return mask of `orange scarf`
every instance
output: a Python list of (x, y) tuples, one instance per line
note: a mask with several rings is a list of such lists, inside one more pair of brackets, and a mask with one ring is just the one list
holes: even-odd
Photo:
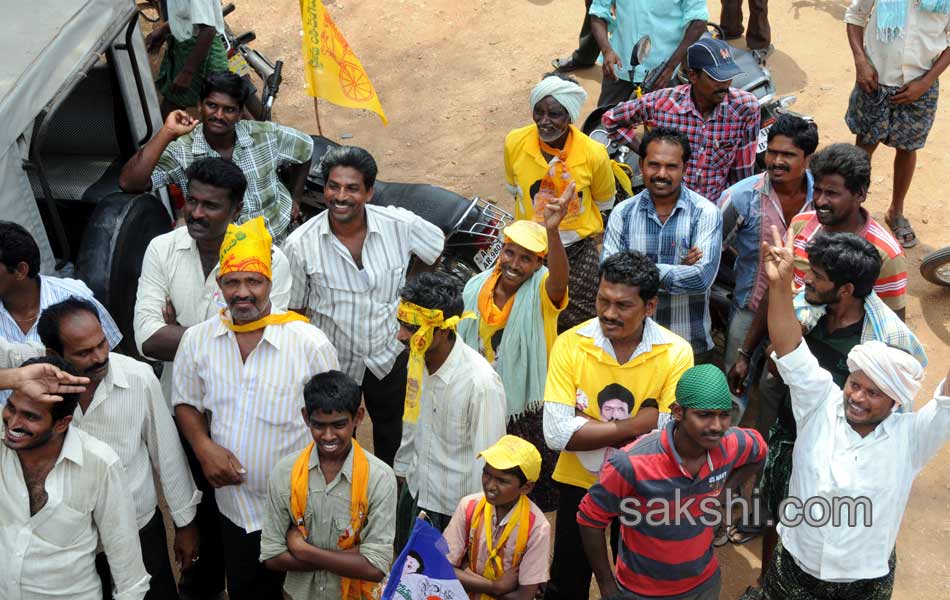
[[(365, 522), (369, 504), (368, 499), (369, 465), (365, 452), (354, 437), (352, 443), (353, 461), (350, 509), (350, 525), (339, 538), (337, 544), (340, 551), (355, 547), (359, 542), (359, 534)], [(298, 457), (293, 466), (291, 474), (291, 513), (298, 528), (305, 537), (308, 535), (304, 520), (309, 490), (309, 466), (311, 454), (316, 443), (311, 442)], [(380, 584), (363, 580), (341, 577), (342, 600), (374, 600), (379, 598), (381, 591)]]
[(223, 324), (230, 330), (234, 332), (239, 333), (254, 331), (261, 329), (269, 325), (280, 325), (291, 322), (298, 321), (308, 322), (308, 319), (298, 313), (292, 311), (276, 314), (269, 314), (259, 319), (247, 324), (235, 325), (231, 319), (226, 316), (226, 309), (222, 308), (220, 313)]
[[(534, 220), (543, 224), (544, 218), (544, 209), (548, 201), (557, 200), (573, 179), (567, 167), (567, 159), (571, 152), (573, 140), (573, 130), (570, 129), (562, 149), (551, 147), (538, 137), (539, 148), (542, 153), (553, 157), (549, 163), (548, 171), (541, 177), (539, 190), (533, 200), (534, 208)], [(576, 217), (580, 211), (579, 191), (575, 190), (574, 194), (568, 205), (565, 221), (572, 217)], [(563, 220), (560, 228), (565, 228)]]
[(507, 322), (513, 306), (514, 296), (509, 297), (502, 308), (498, 308), (494, 301), (494, 290), (501, 273), (497, 265), (495, 270), (485, 282), (479, 292), (477, 302), (479, 313), (479, 319), (478, 330), (485, 357), (489, 363), (493, 363), (495, 359), (495, 351), (492, 345), (492, 338), (499, 328), (504, 326)]
[[(512, 563), (512, 569), (519, 566), (526, 550), (530, 526), (530, 503), (525, 495), (521, 495), (516, 504), (512, 507), (509, 519), (498, 540), (493, 543), (493, 515), (494, 507), (482, 496), (475, 508), (469, 534), (469, 565), (473, 572), (478, 573), (477, 561), (478, 553), (477, 539), (480, 520), (483, 524), (487, 554), (487, 559), (481, 574), (490, 581), (498, 580), (504, 573), (501, 552), (516, 525), (518, 529)], [(479, 600), (492, 600), (487, 594), (482, 594)]]

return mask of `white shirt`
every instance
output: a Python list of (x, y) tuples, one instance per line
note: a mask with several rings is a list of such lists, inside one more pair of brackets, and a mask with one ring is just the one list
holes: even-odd
[(167, 7), (168, 12), (167, 19), (172, 35), (180, 42), (186, 41), (195, 35), (195, 26), (200, 25), (212, 26), (220, 34), (224, 33), (224, 22), (220, 0), (167, 0)]
[(870, 62), (877, 70), (879, 83), (888, 86), (900, 86), (928, 72), (938, 57), (950, 44), (950, 14), (922, 11), (919, 7), (919, 0), (906, 0), (907, 14), (902, 36), (885, 43), (877, 38), (877, 0), (853, 0), (844, 17), (846, 23), (864, 27), (864, 48)]
[(215, 496), (220, 512), (235, 524), (250, 533), (261, 529), (267, 500), (267, 481), (271, 469), (285, 456), (302, 451), (312, 440), (309, 430), (301, 417), (304, 385), (316, 374), (339, 368), (336, 352), (323, 332), (309, 324), (299, 321), (267, 326), (257, 347), (242, 361), (235, 334), (226, 328), (218, 316), (187, 329), (182, 339), (175, 361), (173, 405), (186, 404), (210, 413), (210, 436), (214, 442), (231, 451), (247, 471), (243, 484), (215, 489)]
[(17, 453), (0, 443), (0, 546), (2, 553), (0, 564), (0, 599), (9, 600), (102, 600), (101, 582), (95, 568), (97, 544), (105, 551), (116, 589), (115, 600), (142, 600), (148, 590), (149, 577), (144, 566), (132, 500), (128, 492), (120, 459), (106, 444), (71, 426), (67, 432), (60, 455), (46, 479), (47, 504), (35, 515), (30, 516), (29, 497)]
[[(162, 313), (167, 298), (171, 300), (179, 324), (187, 328), (216, 316), (226, 304), (217, 282), (219, 264), (205, 278), (196, 242), (189, 234), (186, 227), (179, 227), (174, 230), (156, 237), (149, 243), (143, 260), (134, 313), (134, 330), (136, 346), (140, 354), (146, 356), (142, 349), (143, 344), (166, 325)], [(273, 277), (271, 294), (272, 312), (286, 311), (290, 297), (291, 281), (289, 263), (283, 252), (274, 245), (272, 249), (272, 273)], [(164, 397), (170, 402), (172, 390), (173, 363), (165, 362), (161, 380)]]
[(440, 229), (409, 211), (401, 208), (366, 205), (367, 234), (361, 252), (362, 269), (358, 267), (350, 253), (331, 231), (327, 213), (323, 212), (301, 226), (288, 237), (283, 247), (290, 261), (293, 280), (290, 307), (309, 309), (312, 323), (325, 332), (338, 351), (343, 372), (361, 384), (366, 367), (378, 378), (386, 377), (404, 347), (395, 339), (398, 328), (396, 317), (399, 296), (411, 256), (415, 255), (427, 264), (433, 264), (443, 252), (444, 237)]
[(481, 491), (481, 477), (484, 461), (476, 458), (477, 454), (491, 446), (506, 433), (507, 406), (503, 386), (499, 376), (481, 354), (458, 338), (442, 366), (432, 376), (424, 368), (419, 420), (414, 424), (403, 422), (401, 443), (394, 460), (394, 473), (404, 478), (419, 507), (446, 515), (452, 515), (462, 497)]
[(0, 369), (17, 368), (27, 359), (45, 355), (45, 349), (42, 344), (30, 343), (16, 343), (10, 342), (4, 338), (0, 337)]
[[(857, 527), (848, 527), (846, 510), (839, 526), (814, 527), (804, 523), (795, 527), (777, 526), (783, 545), (804, 571), (824, 581), (851, 581), (881, 577), (889, 572), (888, 559), (894, 546), (914, 478), (950, 437), (950, 397), (935, 393), (933, 400), (916, 413), (893, 413), (863, 439), (852, 429), (845, 417), (842, 392), (802, 342), (797, 349), (781, 358), (772, 353), (784, 381), (789, 385), (797, 433), (788, 495), (804, 502), (811, 498), (868, 498), (871, 503), (871, 527), (864, 527), (864, 510), (858, 509)], [(796, 517), (802, 513), (786, 508), (786, 517)]]
[[(74, 296), (90, 301), (96, 306), (102, 328), (109, 343), (111, 349), (115, 349), (121, 341), (123, 336), (115, 322), (105, 307), (95, 298), (93, 292), (80, 280), (76, 279), (49, 277), (39, 274), (40, 288), (40, 314), (48, 307)], [(37, 331), (38, 318), (34, 320), (28, 332), (24, 333), (0, 300), (0, 338), (4, 338), (10, 342), (23, 343), (31, 342), (42, 344), (41, 340)], [(5, 403), (11, 392), (3, 389), (0, 393), (0, 407)]]
[(119, 456), (125, 469), (128, 489), (135, 504), (138, 528), (144, 527), (153, 516), (158, 504), (155, 480), (157, 475), (176, 527), (186, 526), (194, 519), (201, 496), (194, 483), (175, 425), (169, 412), (158, 381), (149, 365), (120, 354), (110, 353), (108, 374), (99, 384), (85, 413), (77, 406), (71, 424), (109, 445)]

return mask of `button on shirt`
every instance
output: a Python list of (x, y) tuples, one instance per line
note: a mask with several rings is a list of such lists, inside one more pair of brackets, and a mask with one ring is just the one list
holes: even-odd
[(727, 186), (753, 175), (760, 118), (760, 109), (757, 99), (750, 93), (732, 87), (721, 104), (717, 105), (709, 118), (704, 117), (691, 98), (691, 86), (687, 84), (651, 92), (638, 99), (621, 104), (605, 113), (601, 119), (611, 138), (631, 145), (637, 134), (637, 127), (642, 124), (652, 128), (668, 127), (684, 133), (688, 137), (691, 153), (684, 181), (687, 187), (713, 202), (717, 201)]
[[(239, 120), (235, 126), (236, 139), (231, 159), (242, 171), (248, 180), (240, 219), (241, 223), (262, 215), (275, 243), (279, 243), (287, 236), (292, 206), (291, 194), (277, 176), (277, 168), (284, 163), (299, 164), (311, 160), (313, 145), (311, 137), (297, 130), (270, 122)], [(199, 124), (193, 131), (180, 137), (167, 146), (157, 163), (151, 177), (151, 184), (153, 189), (173, 183), (179, 186), (186, 197), (188, 192), (187, 168), (196, 160), (206, 157), (220, 157), (219, 153), (210, 147), (203, 134), (203, 125)]]
[(432, 376), (424, 369), (419, 419), (415, 424), (404, 422), (401, 443), (394, 460), (394, 470), (397, 476), (404, 477), (419, 507), (446, 515), (452, 515), (462, 497), (480, 491), (484, 459), (476, 459), (477, 454), (492, 445), (505, 435), (507, 407), (503, 385), (498, 375), (478, 352), (457, 338), (444, 364)]
[(367, 232), (361, 253), (362, 268), (358, 267), (349, 251), (331, 231), (327, 213), (323, 212), (296, 229), (287, 240), (284, 249), (290, 262), (293, 280), (290, 307), (309, 309), (311, 322), (325, 332), (339, 353), (342, 370), (360, 384), (367, 368), (379, 379), (385, 377), (404, 348), (396, 339), (398, 327), (396, 316), (400, 290), (405, 282), (405, 275), (411, 256), (415, 255), (427, 264), (433, 264), (443, 251), (444, 237), (440, 229), (411, 212), (401, 208), (366, 205)]
[(16, 452), (0, 444), (0, 546), (3, 550), (3, 558), (0, 562), (0, 598), (7, 600), (102, 600), (101, 582), (95, 568), (95, 554), (99, 543), (106, 554), (114, 583), (116, 600), (142, 600), (148, 591), (149, 576), (144, 567), (134, 509), (119, 457), (104, 443), (71, 426), (65, 437), (60, 455), (44, 482), (48, 498), (46, 505), (36, 515), (30, 516), (29, 497), (19, 459)]
[[(218, 315), (226, 304), (217, 282), (219, 265), (215, 265), (209, 275), (205, 277), (197, 245), (184, 226), (153, 238), (146, 250), (138, 285), (134, 316), (134, 328), (136, 347), (144, 357), (143, 344), (166, 325), (162, 313), (166, 299), (170, 299), (176, 311), (177, 323), (187, 328)], [(273, 279), (270, 299), (273, 311), (286, 312), (290, 295), (291, 281), (289, 262), (281, 249), (272, 246), (272, 263)], [(172, 392), (173, 362), (165, 362), (162, 374), (162, 391), (170, 406)]]
[(908, 0), (904, 2), (907, 14), (901, 35), (890, 41), (881, 41), (878, 36), (877, 13), (878, 0), (852, 0), (844, 18), (845, 22), (864, 28), (864, 48), (869, 60), (877, 71), (879, 84), (890, 86), (900, 86), (925, 74), (933, 65), (939, 56), (950, 44), (950, 14), (925, 11), (920, 8), (920, 0)]
[(339, 367), (335, 350), (323, 333), (311, 325), (298, 321), (266, 327), (260, 341), (243, 363), (234, 332), (226, 328), (219, 317), (215, 317), (188, 329), (183, 336), (175, 361), (173, 405), (186, 404), (211, 413), (210, 438), (233, 453), (247, 471), (243, 484), (216, 488), (215, 496), (220, 512), (235, 524), (250, 533), (261, 529), (266, 507), (268, 475), (280, 459), (292, 453), (299, 453), (311, 440), (309, 430), (300, 417), (303, 400), (303, 386), (315, 375)]
[[(830, 522), (821, 527), (810, 526), (807, 521), (795, 527), (777, 526), (783, 545), (804, 571), (824, 581), (850, 581), (882, 577), (889, 571), (888, 559), (895, 544), (914, 478), (950, 438), (950, 397), (939, 395), (944, 383), (939, 384), (932, 401), (915, 413), (892, 413), (863, 439), (852, 429), (845, 417), (842, 391), (833, 382), (831, 374), (820, 367), (804, 342), (796, 350), (780, 358), (773, 354), (781, 376), (789, 384), (793, 412), (798, 431), (788, 495), (805, 501), (810, 498), (869, 498), (872, 513), (868, 516), (859, 504), (856, 512), (856, 527), (849, 526), (847, 512), (842, 513), (840, 527)], [(786, 519), (800, 517), (802, 513), (786, 506)], [(865, 516), (873, 525), (865, 527)]]
[(75, 409), (72, 425), (108, 444), (119, 456), (125, 470), (127, 487), (135, 504), (138, 528), (144, 527), (154, 515), (158, 502), (153, 468), (161, 484), (163, 493), (176, 526), (183, 527), (194, 519), (201, 496), (194, 483), (176, 428), (161, 392), (159, 383), (150, 365), (119, 354), (110, 353), (108, 373), (97, 387), (89, 406), (84, 413), (80, 406)]
[[(324, 550), (339, 551), (338, 540), (350, 527), (350, 516), (353, 464), (353, 449), (348, 455), (340, 471), (328, 484), (320, 468), (318, 452), (315, 448), (310, 455), (307, 505), (304, 514), (304, 520), (308, 533), (307, 542)], [(360, 533), (358, 551), (371, 565), (388, 574), (393, 556), (393, 544), (395, 531), (396, 481), (391, 468), (373, 455), (366, 451), (369, 470), (367, 493), (368, 507), (365, 524)], [(287, 528), (294, 522), (290, 506), (290, 489), (291, 473), (298, 456), (294, 454), (284, 458), (274, 468), (269, 481), (268, 503), (261, 538), (261, 562), (287, 552), (286, 539)], [(341, 598), (341, 577), (327, 570), (287, 572), (283, 590), (293, 600), (328, 599)]]
[(634, 81), (642, 82), (649, 71), (664, 64), (678, 47), (690, 22), (696, 20), (707, 21), (709, 17), (705, 0), (594, 0), (590, 5), (589, 14), (607, 21), (611, 36), (610, 44), (620, 59), (622, 68), (614, 70), (621, 79), (629, 81), (630, 59), (634, 45), (643, 35), (649, 35), (651, 40), (651, 50), (645, 61), (636, 67)]
[[(602, 260), (616, 253), (627, 250), (643, 252), (655, 262), (660, 274), (659, 302), (654, 320), (689, 341), (695, 354), (706, 352), (713, 347), (709, 309), (710, 288), (715, 279), (720, 260), (722, 236), (722, 215), (715, 205), (683, 185), (677, 204), (664, 224), (660, 220), (649, 192), (645, 190), (633, 197), (618, 204), (610, 216), (604, 238)], [(704, 254), (694, 266), (681, 264), (691, 247), (698, 247)]]
[[(115, 349), (121, 341), (123, 336), (115, 322), (105, 307), (95, 298), (93, 293), (81, 280), (65, 278), (48, 277), (40, 274), (40, 314), (48, 307), (74, 296), (90, 301), (96, 306), (102, 327), (111, 349)], [(0, 336), (11, 342), (20, 343), (30, 342), (42, 344), (41, 340), (37, 331), (38, 315), (28, 332), (24, 334), (15, 320), (0, 300)], [(11, 392), (6, 390), (0, 390), (0, 407), (5, 403)]]

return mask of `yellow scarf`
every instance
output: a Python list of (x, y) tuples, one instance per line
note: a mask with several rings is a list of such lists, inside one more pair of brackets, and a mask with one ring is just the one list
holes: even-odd
[(232, 321), (226, 314), (226, 309), (222, 308), (220, 313), (222, 322), (228, 329), (234, 332), (239, 333), (254, 331), (265, 327), (269, 325), (280, 325), (291, 322), (298, 321), (308, 321), (308, 319), (298, 313), (292, 311), (276, 314), (269, 314), (266, 316), (247, 324), (235, 325)]
[[(358, 545), (360, 532), (364, 524), (369, 505), (368, 498), (369, 465), (365, 452), (355, 438), (352, 438), (353, 464), (351, 485), (350, 524), (346, 531), (339, 537), (337, 545), (340, 550), (346, 550)], [(294, 463), (291, 474), (291, 493), (290, 500), (292, 516), (298, 528), (305, 537), (308, 535), (304, 520), (309, 490), (309, 467), (311, 454), (315, 445), (312, 441)], [(381, 592), (380, 583), (341, 577), (342, 600), (377, 600)]]
[[(469, 534), (469, 564), (472, 571), (478, 573), (477, 561), (478, 553), (477, 538), (480, 520), (483, 524), (487, 554), (487, 558), (481, 574), (490, 581), (496, 580), (504, 574), (503, 563), (503, 557), (500, 553), (516, 525), (518, 530), (511, 567), (515, 569), (520, 563), (526, 550), (530, 523), (530, 503), (525, 495), (521, 495), (517, 503), (511, 510), (515, 514), (511, 515), (497, 542), (493, 543), (493, 528), (492, 521), (494, 507), (486, 501), (484, 496), (480, 499), (475, 508)], [(487, 594), (482, 594), (478, 600), (492, 600)]]
[(455, 316), (445, 319), (441, 310), (437, 309), (427, 309), (406, 301), (400, 301), (396, 318), (405, 323), (418, 326), (418, 330), (413, 334), (410, 340), (410, 353), (407, 369), (407, 380), (403, 421), (410, 423), (417, 422), (420, 410), (420, 404), (425, 353), (431, 345), (434, 328), (455, 330), (460, 320), (475, 317), (474, 313), (468, 311), (459, 316)]

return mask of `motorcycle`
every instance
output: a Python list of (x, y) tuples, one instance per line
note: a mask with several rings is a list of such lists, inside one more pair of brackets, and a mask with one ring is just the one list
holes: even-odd
[(930, 253), (923, 258), (919, 269), (921, 274), (925, 279), (933, 284), (950, 287), (950, 247), (946, 247)]
[[(477, 196), (470, 199), (440, 187), (416, 183), (395, 183), (376, 180), (372, 203), (379, 205), (391, 205), (407, 209), (440, 228), (446, 237), (445, 249), (436, 269), (451, 275), (462, 285), (475, 274), (494, 267), (503, 246), (501, 230), (514, 220), (513, 215)], [(281, 82), (282, 61), (272, 62), (258, 51), (247, 46), (256, 37), (253, 31), (236, 35), (226, 22), (223, 37), (228, 52), (230, 69), (249, 80), (252, 70), (264, 83), (264, 89), (259, 100), (254, 93), (247, 107), (255, 118), (265, 121), (271, 119), (271, 110)], [(311, 218), (326, 209), (323, 194), (324, 181), (321, 165), (323, 158), (329, 150), (340, 145), (322, 136), (312, 136), (314, 146), (310, 168), (301, 205), (303, 219)], [(233, 3), (221, 8), (226, 17), (235, 9)]]

